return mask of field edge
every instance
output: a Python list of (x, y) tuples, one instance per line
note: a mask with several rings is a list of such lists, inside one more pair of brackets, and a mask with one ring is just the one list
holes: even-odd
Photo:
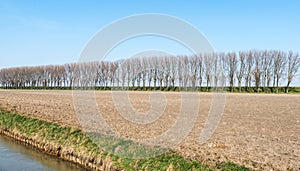
[(137, 160), (125, 158), (119, 158), (119, 157), (108, 153), (101, 149), (83, 132), (79, 128), (64, 126), (20, 115), (6, 110), (0, 109), (0, 134), (11, 138), (16, 141), (19, 141), (38, 149), (48, 154), (55, 156), (64, 160), (69, 161), (91, 170), (108, 170), (112, 171), (131, 170), (166, 170), (170, 171), (179, 169), (190, 170), (250, 170), (250, 169), (231, 162), (216, 164), (217, 167), (212, 168), (202, 164), (198, 161), (191, 161), (180, 156), (174, 152), (171, 151), (167, 153), (154, 158)]

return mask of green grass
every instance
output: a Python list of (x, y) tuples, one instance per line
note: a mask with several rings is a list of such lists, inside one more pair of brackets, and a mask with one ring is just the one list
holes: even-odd
[[(198, 161), (187, 160), (169, 149), (168, 152), (164, 153), (166, 149), (155, 147), (156, 148), (144, 146), (135, 142), (97, 133), (86, 133), (76, 128), (63, 126), (56, 124), (15, 114), (5, 110), (0, 110), (0, 129), (20, 133), (29, 138), (35, 137), (39, 141), (57, 144), (62, 147), (60, 148), (71, 149), (77, 154), (81, 156), (85, 156), (96, 160), (100, 158), (104, 159), (109, 157), (115, 167), (119, 169), (132, 171), (137, 170), (168, 170), (166, 169), (175, 170), (225, 170), (223, 171), (232, 170), (246, 171), (250, 169), (230, 162), (217, 165), (217, 168), (210, 168), (207, 166), (202, 164)], [(139, 159), (133, 159), (132, 157), (142, 156), (146, 154), (155, 155), (156, 153), (162, 154), (156, 157)], [(118, 145), (122, 147), (119, 153), (118, 157), (112, 153)], [(134, 151), (134, 153), (126, 153), (126, 151)]]
[(110, 153), (113, 153), (123, 158), (134, 158), (136, 159), (141, 158), (145, 158), (145, 157), (149, 158), (153, 156), (157, 156), (167, 152), (171, 150), (170, 149), (164, 148), (157, 146), (151, 146), (135, 142), (131, 140), (112, 136), (111, 135), (107, 135), (96, 133), (88, 133), (89, 137), (95, 142), (97, 143), (99, 147)]

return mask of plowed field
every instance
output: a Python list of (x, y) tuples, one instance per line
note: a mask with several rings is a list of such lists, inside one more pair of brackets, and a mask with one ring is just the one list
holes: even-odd
[[(216, 162), (229, 161), (245, 165), (252, 168), (257, 169), (300, 170), (300, 95), (296, 95), (274, 94), (270, 95), (264, 94), (226, 94), (226, 104), (222, 118), (213, 136), (204, 144), (199, 144), (198, 140), (209, 113), (212, 100), (212, 93), (200, 93), (200, 110), (193, 129), (185, 139), (173, 148), (177, 152), (186, 157), (202, 161), (212, 165)], [(74, 109), (74, 105), (72, 95), (72, 91), (32, 91), (10, 90), (0, 90), (0, 108), (12, 110), (24, 115), (53, 122), (74, 126), (81, 126)], [(111, 91), (96, 91), (95, 95), (98, 109), (108, 125), (121, 136), (134, 139), (142, 139), (158, 136), (171, 128), (178, 118), (181, 108), (181, 93), (171, 92), (165, 92), (161, 94), (166, 100), (162, 102), (156, 102), (157, 105), (164, 104), (163, 108), (157, 108), (163, 114), (153, 122), (145, 124), (140, 124), (132, 122), (121, 115), (114, 105), (117, 99), (113, 99)], [(155, 106), (151, 105), (151, 92), (128, 92), (128, 98), (131, 103), (131, 108), (141, 113), (149, 111), (155, 111)]]

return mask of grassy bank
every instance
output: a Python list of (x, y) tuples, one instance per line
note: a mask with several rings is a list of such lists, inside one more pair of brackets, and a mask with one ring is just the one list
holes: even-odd
[[(222, 163), (213, 168), (203, 165), (197, 161), (192, 161), (185, 159), (174, 152), (170, 151), (157, 157), (146, 159), (141, 159), (121, 158), (105, 151), (93, 142), (87, 134), (77, 128), (58, 125), (58, 124), (46, 122), (41, 120), (26, 117), (4, 110), (0, 110), (0, 132), (5, 135), (26, 143), (38, 148), (48, 153), (69, 161), (80, 164), (82, 166), (96, 170), (171, 170), (240, 170), (250, 170), (243, 166), (239, 166), (233, 163)], [(109, 148), (113, 148), (117, 146), (125, 146), (126, 149), (134, 147), (134, 143), (128, 141), (130, 140), (115, 139), (111, 142), (112, 138), (110, 138), (105, 135), (96, 134), (100, 143), (106, 142), (105, 145)], [(126, 146), (128, 143), (130, 147)]]

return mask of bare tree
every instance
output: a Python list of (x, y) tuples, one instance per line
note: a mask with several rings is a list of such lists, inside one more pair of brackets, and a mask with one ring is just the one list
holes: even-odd
[(170, 61), (170, 57), (163, 57), (162, 60), (163, 58), (162, 63), (163, 64), (162, 69), (164, 70), (164, 74), (163, 78), (165, 87), (169, 87), (170, 71), (170, 63), (171, 65)]
[(277, 93), (279, 85), (282, 81), (287, 81), (286, 92), (288, 92), (289, 87), (296, 75), (300, 64), (298, 53), (289, 52), (288, 54), (281, 51), (244, 51), (237, 54), (235, 52), (224, 54), (226, 53), (201, 54), (186, 56), (168, 57), (134, 58), (126, 60), (93, 62), (73, 64), (26, 67), (17, 67), (0, 69), (0, 86), (7, 88), (15, 88), (58, 87), (81, 87), (102, 86), (119, 87), (121, 82), (122, 89), (138, 86), (144, 89), (147, 83), (149, 88), (154, 87), (154, 90), (159, 85), (161, 90), (165, 87), (170, 87), (174, 88), (177, 86), (186, 90), (189, 88), (195, 89), (202, 86), (202, 82), (206, 82), (206, 90), (209, 91), (209, 87), (214, 86), (215, 90), (221, 85), (223, 91), (228, 80), (231, 92), (237, 82), (240, 93), (243, 82), (248, 93), (251, 89), (251, 82), (254, 81), (255, 85), (255, 90), (258, 92), (261, 86), (266, 93), (269, 89), (272, 80), (273, 84), (272, 92), (275, 89)]
[(224, 89), (226, 86), (226, 81), (228, 74), (228, 64), (227, 60), (228, 60), (226, 55), (224, 54), (226, 53), (219, 53), (220, 63), (220, 65), (219, 66), (221, 71), (220, 75), (221, 87), (222, 91), (224, 91)]
[(203, 56), (202, 54), (198, 54), (197, 56), (198, 66), (198, 75), (197, 73), (198, 77), (198, 80), (200, 89), (198, 90), (202, 91), (201, 90), (203, 79), (204, 67), (203, 60)]
[(153, 71), (154, 69), (153, 78), (154, 84), (154, 88), (155, 90), (158, 82), (159, 67), (159, 61), (157, 57), (153, 57), (153, 69), (154, 67)]
[(276, 87), (276, 93), (278, 93), (279, 83), (281, 78), (284, 73), (284, 69), (286, 65), (286, 54), (287, 53), (278, 51), (276, 52), (275, 53), (275, 57), (273, 62), (274, 66), (274, 70), (273, 70), (274, 72), (273, 87)]
[(253, 73), (255, 85), (255, 91), (258, 92), (259, 92), (259, 87), (261, 83), (262, 67), (263, 63), (262, 60), (262, 56), (260, 51), (255, 51), (254, 54), (254, 69)]
[(182, 71), (182, 80), (183, 86), (186, 92), (188, 88), (188, 83), (190, 75), (189, 72), (189, 58), (188, 56), (184, 56), (181, 65), (182, 63), (181, 67), (182, 67), (181, 73)]
[(211, 54), (204, 54), (204, 68), (206, 69), (204, 69), (206, 80), (206, 91), (209, 91), (209, 86), (211, 82), (212, 72), (212, 61)]
[(117, 62), (110, 62), (109, 71), (110, 85), (110, 87), (114, 87), (117, 80), (116, 78), (117, 76), (116, 74), (118, 65)]
[(164, 75), (165, 72), (164, 68), (163, 59), (161, 58), (157, 58), (158, 62), (159, 60), (158, 65), (158, 75), (157, 73), (160, 89), (161, 91), (163, 87), (163, 81), (165, 77), (165, 73)]
[(233, 53), (228, 53), (227, 56), (228, 56), (229, 68), (229, 75), (228, 75), (229, 77), (230, 91), (233, 92), (234, 86), (234, 81), (235, 75), (237, 68), (237, 58), (236, 53), (232, 52)]
[(147, 65), (147, 61), (145, 57), (141, 58), (141, 75), (142, 81), (143, 91), (145, 87), (146, 86), (146, 82), (148, 69), (149, 69)]
[(213, 53), (212, 59), (213, 61), (213, 75), (214, 90), (217, 91), (219, 87), (223, 85), (223, 81), (226, 81), (222, 79), (222, 73), (224, 72), (222, 66), (221, 67), (222, 63), (223, 54), (219, 53)]
[(196, 85), (198, 70), (199, 67), (197, 57), (196, 55), (192, 56), (191, 55), (189, 63), (190, 77), (191, 85), (194, 91), (196, 90)]
[(241, 88), (242, 80), (245, 74), (245, 70), (246, 66), (245, 63), (245, 59), (246, 57), (245, 52), (239, 52), (239, 58), (237, 66), (238, 64), (238, 66), (236, 74), (238, 82), (239, 93), (240, 91), (241, 93)]
[(245, 82), (246, 86), (245, 86), (247, 91), (250, 92), (252, 77), (253, 63), (254, 59), (253, 61), (253, 51), (250, 51), (244, 54), (246, 54), (246, 59), (245, 64), (246, 62), (246, 67)]
[(147, 58), (145, 59), (147, 59), (146, 62), (147, 65), (146, 65), (148, 69), (147, 70), (147, 75), (146, 73), (147, 77), (146, 75), (148, 82), (148, 87), (150, 88), (152, 84), (152, 82), (154, 78), (154, 74), (153, 74), (155, 70), (154, 63), (152, 59), (154, 58), (149, 57)]
[(266, 64), (267, 63), (269, 63), (268, 67), (266, 67), (266, 80), (267, 84), (266, 82), (268, 88), (270, 87), (270, 83), (271, 83), (272, 76), (274, 72), (273, 73), (274, 65), (273, 66), (274, 62), (273, 61), (274, 59), (271, 51), (269, 51), (267, 55), (268, 55), (267, 60)]
[(2, 68), (1, 70), (0, 68), (0, 85), (1, 87), (5, 87), (6, 82), (5, 79), (5, 73)]
[(183, 86), (183, 76), (184, 78), (183, 73), (183, 68), (184, 70), (183, 65), (183, 58), (179, 56), (177, 59), (178, 59), (177, 65), (178, 71), (178, 83), (179, 89), (180, 91)]
[(178, 67), (177, 63), (178, 61), (178, 57), (171, 57), (170, 66), (171, 64), (170, 68), (171, 72), (170, 70), (170, 76), (171, 86), (174, 87), (175, 87), (175, 80), (176, 82), (178, 71), (177, 73), (178, 69), (177, 67)]
[(287, 62), (288, 66), (287, 71), (287, 83), (286, 90), (285, 90), (287, 94), (289, 92), (289, 88), (290, 84), (297, 73), (300, 65), (300, 58), (298, 53), (295, 54), (291, 51), (290, 51), (287, 58)]
[(142, 78), (141, 73), (142, 75), (142, 67), (141, 58), (135, 57), (137, 58), (133, 58), (132, 61), (133, 68), (136, 72), (135, 71), (135, 75), (133, 75), (134, 81), (136, 81), (137, 85), (137, 87), (140, 87), (141, 82)]
[(268, 92), (268, 89), (270, 85), (271, 76), (272, 72), (273, 66), (272, 67), (273, 63), (272, 52), (264, 51), (262, 53), (262, 62), (261, 60), (262, 64), (262, 78), (263, 76), (262, 80), (264, 92)]
[(126, 70), (127, 66), (126, 65), (126, 61), (122, 60), (120, 60), (119, 62), (118, 60), (118, 65), (119, 81), (117, 82), (121, 82), (121, 85), (123, 91), (125, 87), (125, 85), (127, 72)]

